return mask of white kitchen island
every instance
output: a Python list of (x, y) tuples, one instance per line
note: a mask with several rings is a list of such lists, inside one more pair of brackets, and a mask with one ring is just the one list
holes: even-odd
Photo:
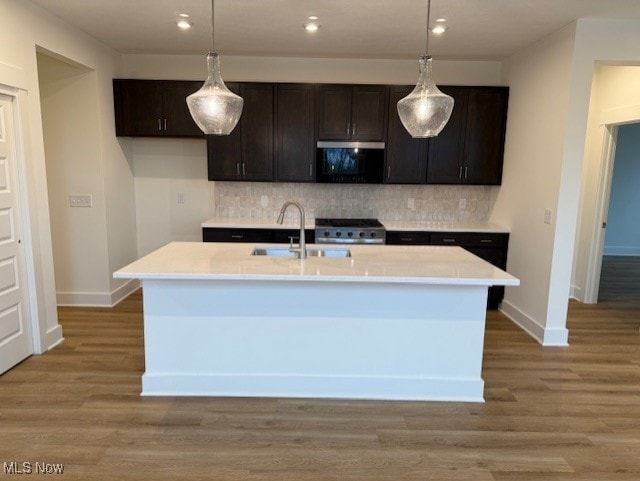
[(350, 258), (314, 257), (303, 259), (250, 255), (256, 244), (229, 244), (173, 242), (114, 273), (114, 277), (141, 279), (143, 287), (145, 370), (142, 380), (142, 395), (320, 397), (365, 399), (483, 401), (483, 383), (481, 375), (488, 285), (518, 286), (518, 279), (458, 247), (422, 246), (350, 246)]

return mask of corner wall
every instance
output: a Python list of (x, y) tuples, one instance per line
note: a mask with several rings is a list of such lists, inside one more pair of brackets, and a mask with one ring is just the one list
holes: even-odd
[[(91, 175), (105, 176), (104, 202), (107, 219), (107, 240), (110, 264), (125, 264), (124, 259), (132, 260), (136, 258), (133, 176), (114, 133), (111, 79), (120, 73), (122, 56), (28, 1), (4, 0), (0, 3), (0, 83), (17, 87), (21, 91), (22, 109), (21, 119), (28, 165), (26, 167), (29, 186), (29, 220), (31, 233), (34, 239), (35, 303), (37, 307), (34, 311), (40, 331), (38, 352), (44, 351), (61, 340), (61, 330), (57, 322), (55, 282), (50, 227), (49, 205), (36, 53), (38, 49), (94, 70), (97, 89), (97, 150), (103, 171)], [(117, 281), (101, 294), (112, 300)], [(87, 230), (103, 226), (87, 225)], [(110, 279), (103, 284), (109, 286)]]
[[(510, 88), (503, 179), (490, 220), (511, 228), (507, 270), (522, 281), (518, 288), (507, 288), (502, 307), (505, 313), (542, 343), (549, 344), (565, 344), (567, 336), (564, 329), (550, 330), (547, 311), (550, 300), (551, 268), (554, 256), (555, 236), (560, 220), (556, 222), (563, 152), (567, 125), (571, 79), (571, 67), (574, 50), (575, 25), (570, 25), (510, 58), (504, 63), (503, 76)], [(544, 223), (545, 209), (552, 209), (552, 224)]]

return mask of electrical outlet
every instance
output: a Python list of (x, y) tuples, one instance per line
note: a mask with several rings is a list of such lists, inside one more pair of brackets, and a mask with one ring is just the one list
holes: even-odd
[(547, 208), (544, 213), (544, 223), (549, 224), (553, 223), (552, 222), (552, 210)]
[(269, 199), (268, 196), (264, 195), (262, 195), (261, 198), (261, 206), (262, 208), (266, 208), (268, 207), (268, 203)]
[(415, 199), (413, 198), (408, 198), (407, 205), (408, 209), (410, 209), (414, 210), (415, 208)]
[(466, 198), (461, 198), (459, 201), (459, 209), (466, 209)]
[(178, 193), (177, 196), (177, 200), (178, 204), (185, 204), (185, 194), (183, 193)]
[(69, 195), (69, 203), (70, 207), (92, 207), (92, 196), (87, 194), (85, 195)]

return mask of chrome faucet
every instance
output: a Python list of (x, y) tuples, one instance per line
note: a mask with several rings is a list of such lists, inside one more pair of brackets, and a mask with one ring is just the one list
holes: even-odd
[(277, 224), (282, 224), (284, 219), (285, 212), (289, 206), (293, 206), (297, 208), (299, 212), (300, 216), (300, 229), (299, 246), (299, 250), (297, 251), (292, 248), (292, 246), (289, 248), (294, 252), (299, 252), (299, 259), (305, 259), (307, 256), (307, 252), (305, 238), (305, 214), (304, 209), (301, 204), (295, 201), (286, 201), (282, 207), (279, 215), (277, 219)]

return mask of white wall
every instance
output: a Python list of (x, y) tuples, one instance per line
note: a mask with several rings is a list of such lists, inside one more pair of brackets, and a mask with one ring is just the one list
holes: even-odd
[[(79, 292), (88, 294), (109, 291), (109, 281), (106, 219), (99, 139), (97, 88), (95, 71), (70, 65), (43, 54), (37, 55), (47, 176), (47, 181), (57, 297), (59, 303), (69, 303), (70, 297)], [(93, 204), (92, 208), (71, 208), (68, 197), (73, 194), (92, 194)]]
[(640, 256), (640, 225), (638, 211), (640, 204), (640, 123), (621, 125), (618, 129), (617, 144), (613, 172), (610, 201), (608, 211), (604, 253), (608, 255), (625, 255)]
[(603, 166), (603, 149), (604, 131), (606, 124), (613, 124), (640, 121), (640, 66), (605, 65), (601, 64), (596, 66), (594, 71), (585, 147), (583, 182), (580, 200), (579, 224), (576, 239), (576, 246), (572, 279), (572, 296), (581, 301), (596, 302), (598, 297), (594, 293), (599, 279), (589, 282), (590, 277), (597, 278), (599, 274), (599, 263), (592, 264), (590, 269), (590, 260), (601, 255), (595, 242), (595, 238), (602, 222), (606, 219), (606, 211), (599, 215), (597, 205), (599, 187), (603, 180), (601, 176), (606, 175), (606, 166)]
[[(559, 193), (563, 149), (566, 129), (575, 25), (570, 25), (510, 58), (504, 64), (503, 75), (510, 88), (503, 182), (490, 220), (511, 228), (507, 269), (522, 281), (518, 288), (507, 288), (502, 308), (508, 315), (540, 341), (551, 343), (546, 329), (552, 259), (554, 255), (554, 237), (557, 223), (544, 224), (545, 209), (551, 209), (555, 218)], [(554, 333), (558, 338), (556, 342), (563, 343), (563, 333)]]
[[(95, 71), (98, 134), (97, 151), (101, 157), (102, 173), (108, 180), (104, 183), (104, 204), (108, 222), (107, 231), (110, 256), (110, 262), (117, 257), (121, 265), (124, 258), (133, 260), (136, 256), (133, 175), (114, 133), (111, 79), (120, 74), (122, 56), (27, 1), (0, 0), (0, 83), (20, 88), (22, 124), (26, 148), (30, 227), (34, 240), (36, 312), (41, 333), (38, 350), (45, 350), (62, 338), (57, 321), (55, 288), (51, 242), (49, 208), (37, 65), (36, 50), (45, 51)], [(105, 297), (112, 297), (115, 283), (103, 293)]]
[[(212, 217), (216, 211), (214, 189), (219, 183), (207, 182), (205, 141), (185, 140), (134, 139), (129, 158), (134, 166), (139, 255), (142, 255), (172, 240), (201, 240), (200, 223)], [(223, 78), (228, 81), (257, 81), (280, 82), (413, 84), (417, 79), (417, 60), (320, 59), (237, 57), (221, 56)], [(188, 56), (150, 55), (124, 55), (123, 77), (150, 79), (204, 79), (206, 72), (205, 54)], [(434, 67), (436, 81), (441, 84), (474, 85), (501, 85), (500, 62), (436, 61)], [(184, 204), (177, 204), (178, 193), (184, 193)], [(251, 203), (247, 199), (247, 213)]]

